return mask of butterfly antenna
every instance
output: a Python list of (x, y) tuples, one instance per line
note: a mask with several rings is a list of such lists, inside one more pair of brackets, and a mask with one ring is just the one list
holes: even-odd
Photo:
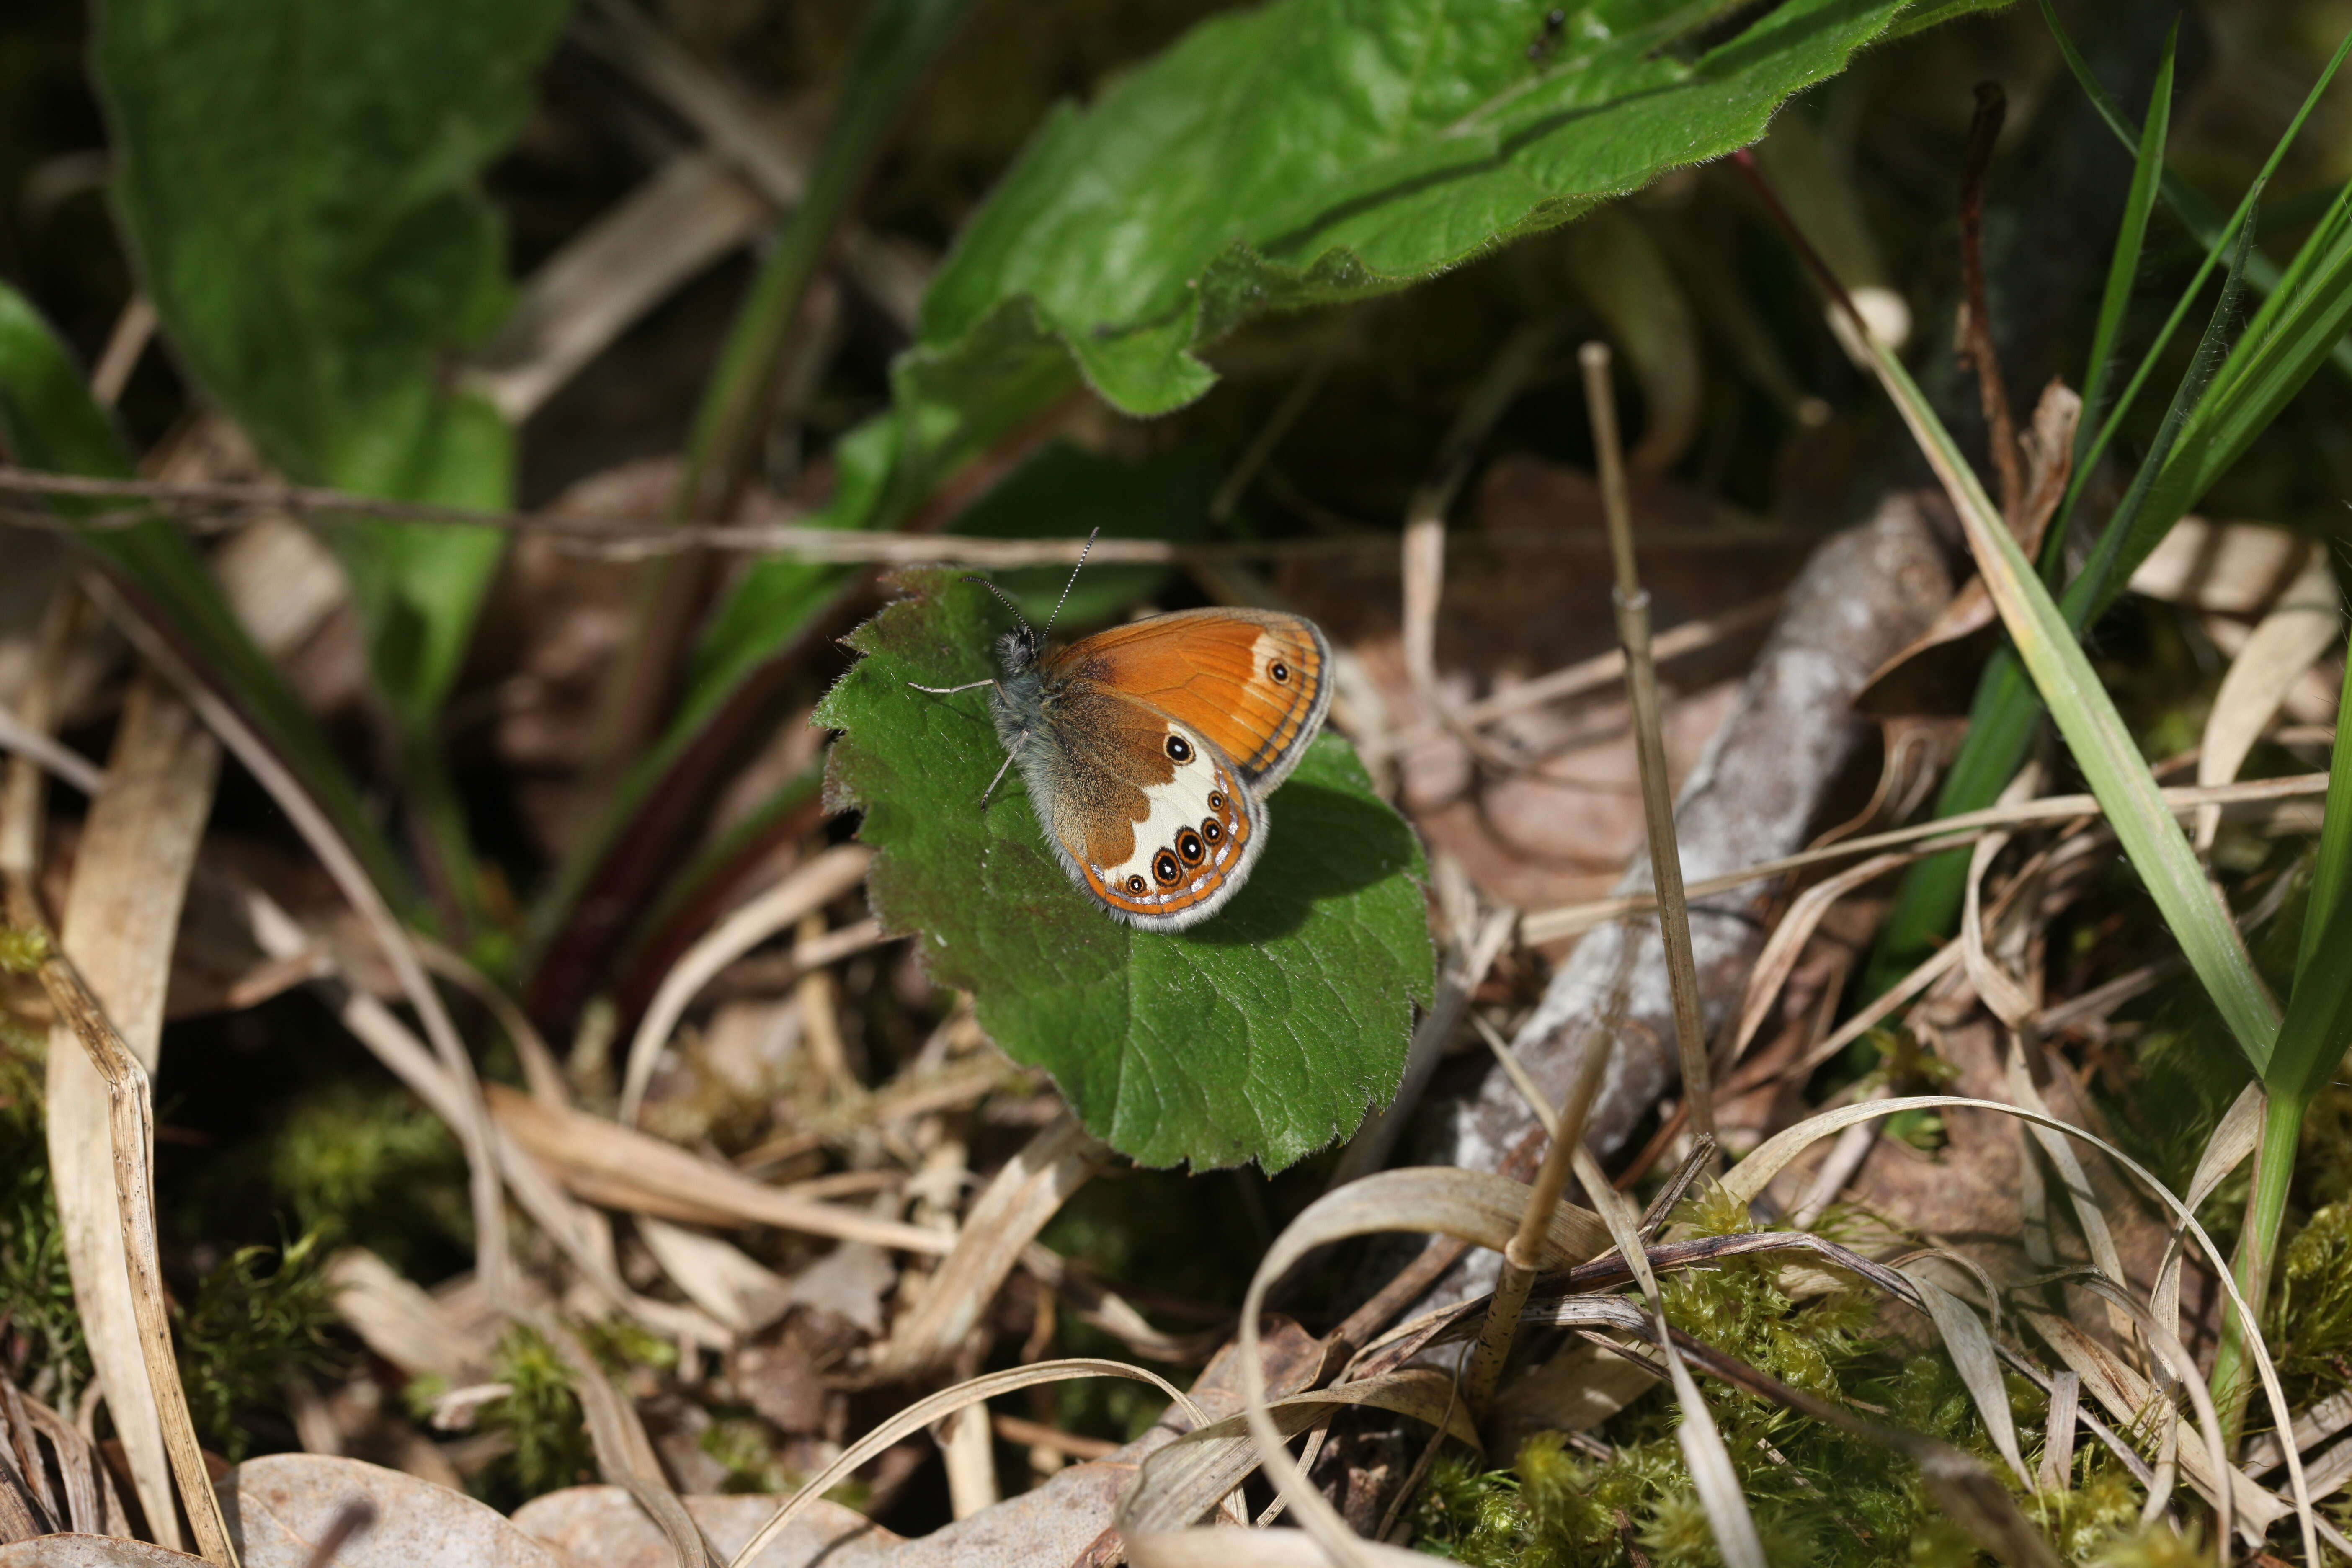
[(999, 599), (1010, 611), (1024, 631), (1028, 630), (1028, 624), (1017, 602), (990, 580), (976, 574), (967, 574), (961, 580), (982, 586)]
[(1099, 533), (1099, 527), (1090, 531), (1067, 583), (1043, 631), (1038, 634), (1041, 644), (1066, 602), (1087, 556)]

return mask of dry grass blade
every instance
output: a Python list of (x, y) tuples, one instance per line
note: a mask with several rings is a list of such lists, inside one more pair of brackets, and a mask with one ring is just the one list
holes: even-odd
[(1882, 854), (1842, 871), (1808, 889), (1792, 901), (1768, 940), (1753, 969), (1737, 1028), (1724, 1058), (1727, 1064), (1737, 1060), (1762, 1026), (1803, 948), (1832, 906), (1843, 897), (1882, 875), (1910, 863), (1913, 854)]
[[(568, 1196), (504, 1129), (492, 1125), (489, 1148), (496, 1176), (592, 1287), (656, 1333), (723, 1348), (729, 1342), (727, 1331), (695, 1310), (636, 1295), (622, 1281), (611, 1262), (608, 1236), (599, 1237), (603, 1217)], [(343, 1025), (430, 1110), (455, 1129), (466, 1113), (464, 1095), (436, 1057), (385, 1005), (354, 989), (338, 998), (337, 1013)], [(251, 929), (257, 945), (273, 958), (287, 959), (312, 952), (314, 945), (293, 919), (259, 892), (248, 892), (247, 902)]]
[(0, 751), (25, 757), (86, 795), (94, 796), (104, 788), (104, 773), (79, 753), (30, 725), (0, 704)]
[[(2299, 679), (2338, 644), (2342, 621), (2340, 595), (2325, 551), (2314, 550), (2305, 568), (2238, 651), (2215, 694), (2201, 741), (2196, 782), (2208, 786), (2231, 781)], [(2195, 815), (2194, 840), (2200, 852), (2210, 849), (2220, 820), (2219, 807), (2205, 806)]]
[(926, 1254), (947, 1254), (956, 1242), (952, 1235), (818, 1202), (763, 1184), (667, 1142), (577, 1110), (559, 1110), (515, 1090), (492, 1084), (488, 1098), (499, 1126), (532, 1153), (561, 1167), (577, 1167), (660, 1195), (697, 1212), (722, 1214), (742, 1222)]
[[(2220, 1182), (2255, 1152), (2266, 1107), (2266, 1096), (2259, 1079), (2249, 1083), (2221, 1119), (2202, 1152), (2182, 1202), (2192, 1212), (2200, 1207)], [(2159, 1323), (2171, 1327), (2179, 1323), (2179, 1296), (2185, 1237), (2178, 1226), (2171, 1228), (2150, 1296), (2150, 1312)]]
[(1683, 1419), (1675, 1427), (1677, 1442), (1718, 1548), (1728, 1568), (1763, 1568), (1767, 1561), (1741, 1487), (1714, 1420), (1677, 1349), (1654, 1272), (1634, 1227), (1634, 1218), (1591, 1155), (1580, 1147), (1576, 1155), (1577, 1173), (1622, 1258), (1639, 1284), (1655, 1325), (1655, 1339)]
[[(2229, 1478), (2233, 1483), (2240, 1479), (2231, 1468), (2225, 1448), (2222, 1423), (2199, 1365), (2171, 1328), (2159, 1322), (2129, 1298), (2126, 1291), (2107, 1279), (2095, 1276), (2083, 1279), (2084, 1287), (2126, 1315), (2177, 1383), (2189, 1394), (2204, 1441), (2210, 1476)], [(2235, 1486), (2215, 1486), (2210, 1493), (2217, 1510), (2216, 1549), (2224, 1568), (2232, 1560), (2229, 1539), (2233, 1532)]]
[(2081, 1382), (2079, 1374), (2069, 1369), (2053, 1374), (2049, 1396), (2043, 1455), (2038, 1477), (2041, 1488), (2063, 1489), (2071, 1481)]
[(878, 1379), (898, 1379), (940, 1363), (962, 1344), (1030, 1243), (1067, 1200), (1094, 1173), (1108, 1152), (1086, 1131), (1075, 1114), (1066, 1110), (1006, 1163), (971, 1207), (942, 1265), (929, 1279), (915, 1310), (895, 1326), (890, 1341), (875, 1358), (874, 1373)]
[[(1136, 1482), (1118, 1505), (1115, 1521), (1127, 1538), (1192, 1527), (1245, 1480), (1258, 1464), (1256, 1447), (1245, 1417), (1237, 1414), (1190, 1433), (1147, 1457)], [(1272, 1401), (1266, 1410), (1286, 1440), (1348, 1407), (1374, 1407), (1413, 1417), (1475, 1449), (1481, 1444), (1467, 1410), (1453, 1394), (1453, 1379), (1440, 1371), (1423, 1368), (1383, 1374)]]
[[(1928, 1095), (1896, 1099), (1838, 1108), (1817, 1114), (1768, 1140), (1726, 1175), (1726, 1191), (1740, 1202), (1752, 1202), (1772, 1178), (1809, 1145), (1858, 1121), (1909, 1110), (1975, 1109), (2016, 1118), (2092, 1145), (2139, 1182), (2197, 1241), (2240, 1322), (2252, 1321), (2246, 1300), (2230, 1274), (2228, 1259), (2196, 1219), (2193, 1211), (2142, 1165), (2097, 1135), (2021, 1107), (1960, 1096)], [(2276, 1423), (2285, 1428), (2293, 1418), (2271, 1354), (2258, 1331), (2246, 1336), (2252, 1360)], [(2299, 1456), (2290, 1447), (2286, 1453), (2290, 1482), (2307, 1560), (2317, 1562), (2316, 1533), (2310, 1496)], [(2242, 1494), (2239, 1511), (2247, 1512)]]
[[(2095, 795), (2072, 794), (1964, 813), (1839, 842), (1692, 881), (1684, 889), (1692, 899), (1727, 891), (1796, 871), (1893, 847), (1916, 847), (1923, 853), (1968, 845), (1990, 831), (2103, 816)], [(2177, 815), (2191, 813), (2202, 806), (2267, 804), (2326, 795), (2327, 773), (2312, 773), (2217, 786), (2177, 786), (2158, 791), (2165, 805)], [(1652, 894), (1630, 894), (1531, 912), (1521, 918), (1520, 935), (1527, 943), (1542, 943), (1574, 935), (1601, 924), (1655, 909)]]
[(1907, 1272), (1993, 1442), (2011, 1469), (2029, 1490), (2036, 1488), (2023, 1460), (2012, 1414), (1991, 1335), (1971, 1308), (1927, 1278), (1915, 1267)]
[(840, 846), (824, 852), (733, 912), (681, 955), (663, 981), (629, 1043), (619, 1111), (620, 1122), (635, 1123), (660, 1050), (695, 994), (728, 964), (862, 882), (873, 851), (862, 846)]
[(1183, 1408), (1197, 1425), (1206, 1425), (1206, 1417), (1189, 1396), (1156, 1373), (1123, 1363), (1092, 1358), (1074, 1358), (1039, 1363), (977, 1377), (942, 1390), (904, 1408), (848, 1447), (834, 1462), (806, 1482), (769, 1518), (728, 1564), (728, 1568), (749, 1568), (800, 1512), (874, 1457), (931, 1423), (1001, 1394), (1081, 1377), (1115, 1376), (1151, 1384)]
[[(37, 972), (46, 993), (106, 1086), (118, 1212), (144, 1377), (152, 1390), (164, 1448), (201, 1553), (206, 1561), (231, 1568), (238, 1562), (222, 1518), (178, 1378), (156, 1242), (152, 1164), (153, 1121), (146, 1071), (121, 1037), (69, 960), (47, 939), (47, 924), (26, 879), (12, 872), (8, 878), (9, 923), (38, 935), (46, 950)], [(172, 1507), (168, 1493), (161, 1506)]]
[(657, 1458), (633, 1406), (619, 1394), (579, 1340), (551, 1315), (533, 1314), (524, 1319), (552, 1344), (571, 1372), (600, 1471), (609, 1482), (626, 1489), (669, 1542), (679, 1568), (710, 1568), (712, 1552), (679, 1499), (663, 1477)]
[[(1528, 1187), (1500, 1176), (1461, 1170), (1412, 1168), (1381, 1173), (1334, 1190), (1307, 1206), (1280, 1233), (1255, 1272), (1244, 1301), (1239, 1346), (1248, 1427), (1258, 1447), (1259, 1460), (1281, 1496), (1335, 1563), (1369, 1562), (1359, 1549), (1365, 1548), (1287, 1453), (1285, 1437), (1267, 1411), (1267, 1386), (1257, 1324), (1268, 1286), (1305, 1256), (1321, 1246), (1369, 1234), (1403, 1232), (1455, 1236), (1501, 1252), (1513, 1241), (1527, 1210)], [(1550, 1211), (1539, 1267), (1558, 1267), (1591, 1255), (1606, 1245), (1606, 1231), (1592, 1214), (1560, 1204)]]
[(358, 858), (299, 782), (236, 709), (194, 674), (165, 638), (102, 579), (92, 578), (91, 591), (126, 637), (168, 677), (204, 722), (279, 806), (367, 928), (425, 1027), (425, 1035), (457, 1094), (457, 1115), (452, 1124), (467, 1158), (471, 1205), (476, 1230), (477, 1272), (496, 1300), (509, 1293), (511, 1263), (490, 1122), (470, 1057), (408, 936)]
[[(2097, 1402), (2122, 1428), (2146, 1430), (2152, 1412), (2160, 1415), (2158, 1433), (2161, 1446), (2169, 1451), (2177, 1469), (2207, 1500), (2217, 1500), (2221, 1488), (2205, 1445), (2177, 1447), (2171, 1443), (2174, 1425), (2169, 1402), (2108, 1347), (2091, 1338), (2069, 1321), (2039, 1311), (2023, 1311), (2019, 1315), (2077, 1376)], [(2222, 1470), (2231, 1489), (2232, 1511), (2242, 1539), (2254, 1542), (2291, 1510), (2289, 1505), (2235, 1468)], [(2168, 1485), (2162, 1462), (2149, 1486), (2152, 1496)]]
[[(212, 800), (219, 752), (184, 706), (143, 674), (127, 699), (110, 769), (110, 785), (93, 807), (85, 828), (58, 937), (144, 1078), (160, 1057), (164, 995), (182, 901)], [(52, 1029), (47, 1077), (47, 1136), (59, 1221), (95, 1368), (105, 1385), (141, 1500), (164, 1545), (182, 1545), (173, 1506), (158, 1377), (177, 1387), (177, 1370), (167, 1355), (160, 1370), (146, 1356), (126, 1253), (110, 1079), (76, 1041), (76, 1030), (62, 1021)]]

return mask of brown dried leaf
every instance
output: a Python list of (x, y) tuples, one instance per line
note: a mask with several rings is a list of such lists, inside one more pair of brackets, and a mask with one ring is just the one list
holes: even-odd
[(352, 1500), (362, 1498), (375, 1507), (376, 1523), (345, 1545), (336, 1556), (336, 1568), (575, 1568), (497, 1511), (460, 1493), (397, 1471), (341, 1457), (282, 1453), (249, 1460), (227, 1472), (218, 1485), (223, 1508), (245, 1568), (307, 1568), (316, 1546)]

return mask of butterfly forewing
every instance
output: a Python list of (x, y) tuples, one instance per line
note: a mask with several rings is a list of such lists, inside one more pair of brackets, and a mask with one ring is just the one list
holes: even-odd
[(1097, 634), (1047, 658), (1048, 679), (1107, 689), (1149, 706), (1196, 731), (1231, 760), (1242, 781), (1261, 795), (1286, 777), (1318, 729), (1330, 701), (1328, 646), (1319, 629), (1303, 617), (1265, 610), (1214, 609), (1168, 614)]

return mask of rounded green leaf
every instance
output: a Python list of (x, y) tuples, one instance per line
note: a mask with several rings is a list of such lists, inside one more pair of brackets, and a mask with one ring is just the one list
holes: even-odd
[(1429, 1001), (1433, 972), (1417, 839), (1372, 789), (1350, 747), (1327, 733), (1269, 802), (1270, 840), (1250, 882), (1217, 917), (1180, 934), (1138, 932), (1106, 915), (1066, 879), (1050, 854), (1015, 772), (982, 808), (980, 795), (1003, 759), (982, 690), (937, 697), (908, 684), (952, 685), (993, 675), (991, 646), (1004, 616), (990, 595), (941, 571), (901, 578), (908, 593), (851, 637), (862, 658), (818, 709), (817, 722), (842, 731), (827, 771), (828, 805), (865, 812), (860, 837), (878, 850), (868, 895), (887, 931), (914, 935), (931, 975), (973, 994), (981, 1024), (1013, 1058), (1048, 1069), (1090, 1131), (1144, 1164), (1223, 1165), (1255, 1159), (1274, 1170), (1353, 1130), (1367, 1110), (1392, 1096), (1403, 1068), (1414, 1003)]

